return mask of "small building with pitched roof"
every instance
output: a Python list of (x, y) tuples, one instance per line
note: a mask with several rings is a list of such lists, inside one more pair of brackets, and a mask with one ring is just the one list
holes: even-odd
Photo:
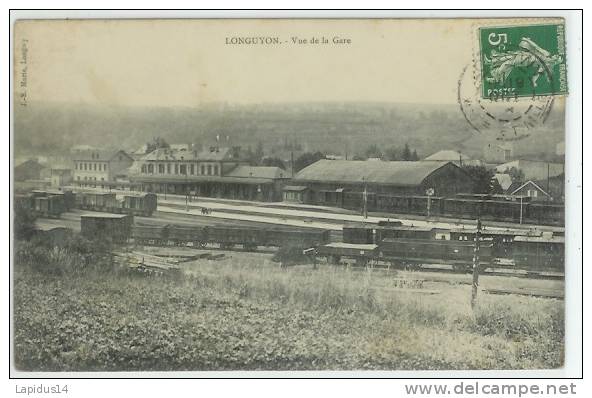
[(25, 161), (14, 167), (14, 181), (39, 180), (42, 178), (42, 172), (46, 167), (44, 166), (35, 159), (29, 159)]
[(515, 182), (508, 188), (507, 193), (515, 196), (530, 197), (532, 201), (550, 201), (554, 198), (547, 192), (538, 184), (531, 180), (524, 182)]

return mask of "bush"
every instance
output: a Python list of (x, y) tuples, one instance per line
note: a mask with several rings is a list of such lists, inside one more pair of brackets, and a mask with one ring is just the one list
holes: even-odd
[(272, 258), (272, 261), (280, 263), (284, 266), (289, 265), (304, 264), (311, 262), (311, 258), (304, 254), (302, 248), (294, 246), (281, 246)]
[(110, 251), (110, 247), (106, 244), (87, 240), (79, 235), (75, 235), (62, 246), (53, 246), (48, 239), (42, 236), (35, 236), (30, 241), (17, 240), (15, 254), (15, 266), (41, 273), (51, 275), (59, 275), (84, 272), (91, 270), (104, 272), (113, 270)]
[(16, 239), (29, 240), (33, 235), (35, 231), (35, 217), (27, 207), (19, 203), (15, 203), (14, 222), (14, 232)]

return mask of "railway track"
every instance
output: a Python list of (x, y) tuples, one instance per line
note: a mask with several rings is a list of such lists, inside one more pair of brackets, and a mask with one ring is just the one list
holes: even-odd
[[(135, 216), (135, 222), (144, 225), (158, 225), (176, 224), (186, 226), (237, 226), (259, 228), (270, 228), (270, 223), (211, 217), (206, 215), (188, 214), (183, 214), (175, 212), (158, 211), (151, 217)], [(565, 277), (562, 273), (529, 272), (525, 270), (506, 267), (502, 268), (485, 269), (483, 274), (523, 278), (560, 280)], [(47, 228), (60, 226), (72, 229), (76, 231), (80, 231), (80, 219), (82, 214), (87, 214), (93, 212), (78, 210), (74, 210), (63, 214), (60, 219), (39, 219), (38, 223)], [(428, 272), (451, 273), (460, 273), (450, 266), (430, 264), (422, 267), (422, 271)], [(330, 242), (341, 242), (343, 238), (342, 230), (331, 230), (330, 235)], [(297, 227), (282, 225), (274, 225), (274, 228), (286, 230), (301, 229), (306, 229), (306, 227)], [(257, 247), (257, 252), (266, 253), (274, 253), (276, 248)], [(228, 249), (213, 245), (209, 245), (207, 250), (228, 251)], [(253, 252), (238, 246), (230, 250), (236, 252)], [(163, 248), (172, 246), (153, 246)]]

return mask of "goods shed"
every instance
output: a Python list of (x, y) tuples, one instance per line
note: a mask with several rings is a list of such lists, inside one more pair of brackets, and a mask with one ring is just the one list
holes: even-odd
[(321, 160), (301, 170), (294, 178), (292, 182), (295, 186), (308, 188), (307, 202), (312, 204), (329, 205), (350, 208), (355, 208), (366, 197), (369, 208), (377, 207), (378, 199), (390, 196), (412, 196), (425, 195), (428, 190), (435, 196), (447, 196), (462, 192), (471, 192), (473, 188), (473, 181), (469, 174), (452, 162), (424, 161), (356, 161), (334, 160)]

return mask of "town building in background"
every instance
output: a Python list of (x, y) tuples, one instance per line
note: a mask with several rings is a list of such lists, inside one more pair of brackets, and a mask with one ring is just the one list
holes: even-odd
[(135, 160), (123, 150), (113, 150), (91, 149), (77, 151), (72, 155), (73, 167), (73, 181), (75, 185), (105, 188), (109, 183), (115, 182), (119, 178), (126, 175), (128, 170)]
[(501, 144), (495, 143), (489, 143), (484, 147), (483, 152), (483, 160), (487, 163), (503, 163), (508, 162), (513, 159), (514, 153), (514, 149), (512, 143), (506, 142)]
[(483, 163), (479, 160), (475, 160), (467, 155), (457, 151), (453, 150), (441, 150), (425, 158), (424, 160), (429, 161), (447, 161), (455, 163), (458, 166), (479, 166)]
[(505, 192), (509, 189), (513, 182), (512, 180), (512, 176), (510, 174), (504, 173), (495, 173), (493, 177), (497, 182), (503, 191)]
[(540, 180), (561, 175), (564, 174), (564, 163), (558, 163), (534, 160), (523, 160), (519, 159), (496, 166), (496, 171), (499, 173), (505, 173), (509, 170), (513, 169), (520, 170), (523, 174), (524, 180)]
[(38, 180), (42, 178), (42, 173), (46, 167), (41, 164), (38, 160), (34, 159), (29, 159), (14, 167), (14, 180), (17, 181), (34, 180)]
[(72, 170), (68, 168), (51, 168), (51, 185), (54, 187), (60, 187), (65, 186), (71, 184), (73, 176), (72, 174)]

